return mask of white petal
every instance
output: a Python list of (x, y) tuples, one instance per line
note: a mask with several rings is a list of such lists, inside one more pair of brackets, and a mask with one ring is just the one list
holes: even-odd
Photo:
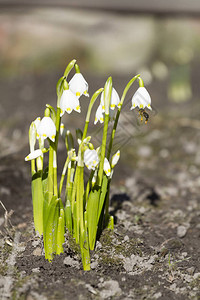
[(111, 169), (110, 164), (107, 158), (105, 158), (104, 161), (104, 171), (108, 177), (109, 175), (110, 177), (111, 171)]
[(96, 150), (94, 150), (86, 149), (84, 153), (84, 162), (88, 169), (91, 170), (91, 169), (94, 170), (97, 166), (99, 162), (98, 154), (97, 154)]
[(87, 92), (88, 90), (88, 84), (81, 73), (76, 73), (72, 78), (69, 83), (69, 87), (72, 92), (78, 97), (79, 97), (83, 94), (87, 96), (89, 96)]
[(80, 113), (81, 111), (80, 107), (80, 103), (77, 97), (75, 101), (74, 99), (73, 108), (75, 111)]
[(71, 113), (74, 108), (74, 106), (77, 100), (77, 98), (71, 91), (71, 90), (67, 89), (69, 90), (64, 90), (60, 100), (61, 116), (63, 115), (65, 111), (69, 114)]
[(132, 105), (131, 109), (134, 109), (136, 107), (140, 108), (144, 108), (146, 107), (150, 109), (151, 109), (151, 98), (148, 92), (145, 87), (139, 87), (137, 91), (135, 93), (132, 98)]
[(101, 124), (102, 123), (104, 122), (103, 110), (101, 104), (100, 104), (97, 109), (95, 116), (95, 119), (94, 124), (96, 124), (99, 120)]
[[(119, 105), (120, 101), (120, 100), (119, 96), (117, 92), (113, 87), (112, 89), (111, 98), (110, 105), (110, 109), (112, 110), (116, 109), (114, 108)], [(101, 97), (101, 103), (103, 111), (103, 112), (105, 111), (104, 96), (104, 92), (102, 92)]]
[(38, 127), (38, 133), (41, 138), (46, 139), (47, 137), (51, 139), (54, 143), (56, 134), (56, 129), (55, 125), (53, 121), (50, 117), (43, 117), (43, 118), (40, 123)]
[(117, 106), (118, 106), (120, 102), (120, 100), (119, 96), (117, 92), (113, 87), (112, 89), (111, 100), (110, 107), (113, 111), (116, 105)]
[(25, 161), (29, 161), (37, 158), (43, 154), (41, 149), (38, 149), (32, 152), (27, 156), (25, 157)]
[(114, 167), (117, 163), (120, 157), (120, 151), (119, 150), (113, 155), (111, 163), (111, 167), (114, 168)]

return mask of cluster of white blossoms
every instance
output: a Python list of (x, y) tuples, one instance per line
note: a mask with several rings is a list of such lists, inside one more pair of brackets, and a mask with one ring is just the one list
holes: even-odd
[[(113, 87), (112, 90), (110, 103), (110, 107), (109, 112), (110, 120), (113, 120), (114, 116), (114, 110), (117, 106), (119, 109), (120, 105), (120, 100), (119, 96), (117, 92)], [(102, 92), (100, 101), (100, 105), (98, 107), (96, 112), (94, 124), (95, 124), (99, 121), (101, 123), (105, 122), (104, 121), (105, 104), (104, 101), (104, 92)]]
[(88, 84), (81, 73), (76, 73), (72, 78), (69, 83), (69, 88), (64, 90), (61, 97), (60, 102), (60, 107), (61, 111), (60, 116), (62, 116), (66, 111), (69, 115), (73, 110), (80, 113), (81, 112), (79, 99), (81, 95), (89, 96), (88, 91)]
[[(99, 156), (98, 150), (92, 149), (94, 150), (86, 149), (84, 153), (84, 162), (86, 166), (89, 170), (91, 170), (95, 171), (98, 166), (100, 161)], [(108, 177), (112, 175), (111, 174), (112, 170), (117, 163), (120, 157), (120, 151), (118, 150), (113, 156), (111, 162), (111, 166), (107, 158), (104, 159), (104, 168), (103, 168), (105, 173)]]

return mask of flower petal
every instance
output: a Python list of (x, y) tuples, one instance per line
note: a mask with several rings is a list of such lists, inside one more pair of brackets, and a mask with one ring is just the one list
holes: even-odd
[(89, 96), (88, 92), (87, 94), (88, 88), (88, 84), (81, 73), (76, 73), (72, 78), (69, 83), (69, 87), (72, 92), (78, 97), (79, 97), (84, 94), (85, 96)]
[(131, 110), (135, 108), (135, 107), (142, 108), (148, 107), (146, 108), (151, 109), (151, 98), (148, 92), (145, 87), (139, 87), (137, 91), (135, 93), (132, 98), (132, 103)]
[(41, 149), (36, 149), (38, 150), (33, 151), (28, 155), (25, 157), (25, 161), (29, 161), (37, 158), (41, 156), (43, 153)]

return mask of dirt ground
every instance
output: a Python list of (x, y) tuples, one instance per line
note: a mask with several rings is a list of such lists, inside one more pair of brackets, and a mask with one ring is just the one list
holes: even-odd
[[(68, 246), (73, 243), (66, 236), (65, 253), (58, 256), (50, 263), (45, 260), (41, 239), (35, 234), (33, 226), (30, 181), (30, 165), (24, 162), (24, 158), (28, 153), (28, 129), (30, 122), (42, 112), (46, 103), (54, 104), (54, 87), (59, 75), (56, 72), (52, 74), (35, 74), (22, 79), (1, 81), (2, 98), (0, 111), (1, 115), (0, 199), (7, 209), (8, 217), (4, 219), (4, 208), (0, 207), (1, 216), (0, 221), (1, 229), (0, 252), (0, 299), (60, 299), (152, 299), (173, 300), (200, 299), (200, 198), (199, 194), (200, 182), (199, 170), (200, 164), (200, 144), (199, 100), (196, 95), (189, 102), (178, 104), (167, 102), (165, 88), (157, 81), (151, 88), (152, 99), (155, 113), (150, 117), (148, 125), (137, 124), (135, 113), (127, 111), (122, 117), (120, 126), (127, 135), (129, 143), (121, 143), (121, 160), (115, 171), (111, 192), (111, 213), (115, 218), (115, 232), (105, 230), (97, 243), (95, 251), (91, 254), (92, 258), (91, 271), (83, 272), (79, 254), (74, 247)], [(94, 90), (104, 83), (104, 79), (93, 77)], [(115, 78), (116, 86), (119, 90), (127, 78)], [(64, 149), (60, 145), (60, 156), (64, 157)], [(79, 120), (72, 117), (71, 126)], [(7, 99), (15, 99), (11, 106)]]

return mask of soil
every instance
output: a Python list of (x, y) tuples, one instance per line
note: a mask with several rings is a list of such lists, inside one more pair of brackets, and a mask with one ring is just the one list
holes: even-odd
[[(169, 300), (200, 299), (200, 199), (199, 195), (200, 181), (199, 171), (200, 157), (199, 136), (200, 138), (199, 107), (198, 99), (194, 97), (190, 102), (178, 104), (168, 102), (165, 90), (159, 82), (150, 87), (155, 103), (157, 113), (151, 116), (148, 125), (140, 125), (134, 116), (130, 123), (130, 113), (121, 117), (121, 128), (126, 128), (129, 143), (121, 143), (121, 159), (115, 170), (111, 192), (111, 201), (110, 212), (115, 216), (115, 231), (104, 230), (92, 254), (91, 271), (83, 272), (79, 252), (72, 239), (66, 235), (65, 251), (50, 263), (45, 260), (41, 238), (35, 234), (33, 226), (30, 181), (30, 165), (24, 162), (24, 158), (28, 153), (28, 127), (31, 121), (39, 115), (48, 101), (53, 106), (55, 95), (54, 87), (58, 77), (58, 72), (52, 75), (38, 74), (7, 81), (1, 81), (1, 90), (4, 97), (1, 103), (1, 121), (0, 198), (7, 211), (7, 215), (2, 205), (0, 209), (1, 214), (0, 223), (1, 227), (0, 256), (0, 299), (82, 299), (156, 299)], [(105, 79), (93, 77), (94, 89), (102, 85)], [(125, 79), (115, 78), (116, 88), (121, 89), (121, 84)], [(64, 156), (64, 146), (60, 146), (61, 161)], [(10, 99), (15, 97), (16, 101), (10, 107)], [(75, 115), (72, 125), (78, 122)], [(23, 93), (31, 95), (27, 100)]]

